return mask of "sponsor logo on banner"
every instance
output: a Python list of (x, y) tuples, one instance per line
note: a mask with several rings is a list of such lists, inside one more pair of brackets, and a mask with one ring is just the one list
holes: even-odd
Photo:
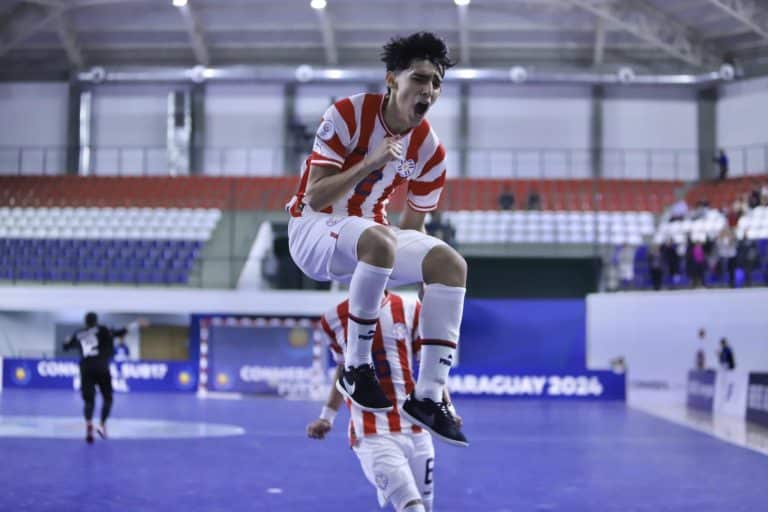
[(29, 368), (26, 364), (22, 363), (15, 366), (12, 371), (11, 376), (14, 382), (19, 385), (23, 386), (27, 385), (30, 381), (31, 377), (31, 372)]
[(625, 395), (624, 375), (615, 375), (611, 372), (591, 372), (586, 374), (576, 375), (481, 375), (470, 374), (449, 376), (448, 386), (452, 394), (548, 398), (569, 399), (624, 399)]

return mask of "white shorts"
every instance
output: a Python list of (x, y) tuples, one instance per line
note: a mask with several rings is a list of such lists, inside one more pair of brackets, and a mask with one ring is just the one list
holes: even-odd
[[(366, 229), (380, 225), (369, 219), (351, 216), (336, 216), (312, 212), (301, 217), (291, 217), (288, 227), (289, 251), (296, 265), (309, 277), (318, 281), (336, 281), (348, 283), (357, 264), (357, 246), (359, 238)], [(445, 243), (441, 240), (416, 230), (402, 230), (396, 227), (390, 227), (396, 235), (396, 254), (394, 266), (388, 286), (393, 287), (423, 282), (422, 263), (425, 256), (435, 246)]]
[[(380, 507), (385, 506), (393, 492), (399, 490), (398, 495), (403, 495), (403, 486), (407, 486), (411, 491), (404, 494), (420, 498), (425, 505), (434, 501), (434, 448), (430, 434), (424, 431), (416, 434), (383, 434), (363, 437), (353, 449), (359, 459), (364, 473), (369, 482), (376, 488)], [(430, 505), (426, 510), (432, 510)]]

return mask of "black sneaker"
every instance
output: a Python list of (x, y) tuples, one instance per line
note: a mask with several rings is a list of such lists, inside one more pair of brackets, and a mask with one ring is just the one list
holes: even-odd
[(465, 447), (469, 445), (468, 441), (457, 425), (453, 416), (448, 409), (447, 405), (444, 401), (436, 402), (427, 398), (418, 401), (411, 392), (407, 398), (402, 407), (401, 413), (405, 418), (418, 425), (428, 430), (444, 441), (453, 445)]
[(344, 396), (349, 399), (356, 405), (365, 411), (372, 412), (385, 412), (393, 409), (393, 404), (387, 397), (382, 390), (375, 376), (373, 366), (366, 364), (355, 367), (350, 367), (345, 369), (335, 385), (337, 390)]

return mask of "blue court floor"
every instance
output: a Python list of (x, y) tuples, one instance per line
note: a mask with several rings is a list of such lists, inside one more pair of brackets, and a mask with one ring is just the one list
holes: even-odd
[[(305, 425), (319, 413), (320, 403), (266, 398), (247, 398), (240, 400), (199, 399), (191, 395), (167, 394), (117, 395), (111, 425), (114, 438), (87, 446), (80, 431), (81, 400), (75, 392), (6, 390), (0, 393), (0, 511), (170, 511), (174, 512), (301, 511), (379, 511), (374, 490), (364, 478), (354, 454), (348, 449), (344, 431), (347, 413), (340, 413), (333, 434), (323, 442), (305, 438)], [(622, 403), (565, 403), (474, 399), (456, 401), (472, 446), (463, 449), (436, 442), (436, 512), (482, 511), (647, 512), (674, 511), (707, 512), (761, 511), (768, 505), (768, 457), (631, 408)]]

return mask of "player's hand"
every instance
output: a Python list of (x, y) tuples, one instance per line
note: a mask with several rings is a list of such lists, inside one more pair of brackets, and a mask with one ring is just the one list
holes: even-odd
[(319, 418), (311, 423), (307, 426), (307, 434), (309, 438), (316, 439), (324, 439), (326, 435), (332, 428), (330, 422), (324, 419)]
[(378, 169), (393, 160), (402, 158), (403, 154), (403, 145), (400, 136), (385, 137), (375, 149), (367, 154), (365, 158), (365, 165), (373, 169)]
[(463, 420), (461, 416), (456, 413), (454, 413), (453, 416), (455, 422), (458, 428), (461, 429), (463, 425)]

